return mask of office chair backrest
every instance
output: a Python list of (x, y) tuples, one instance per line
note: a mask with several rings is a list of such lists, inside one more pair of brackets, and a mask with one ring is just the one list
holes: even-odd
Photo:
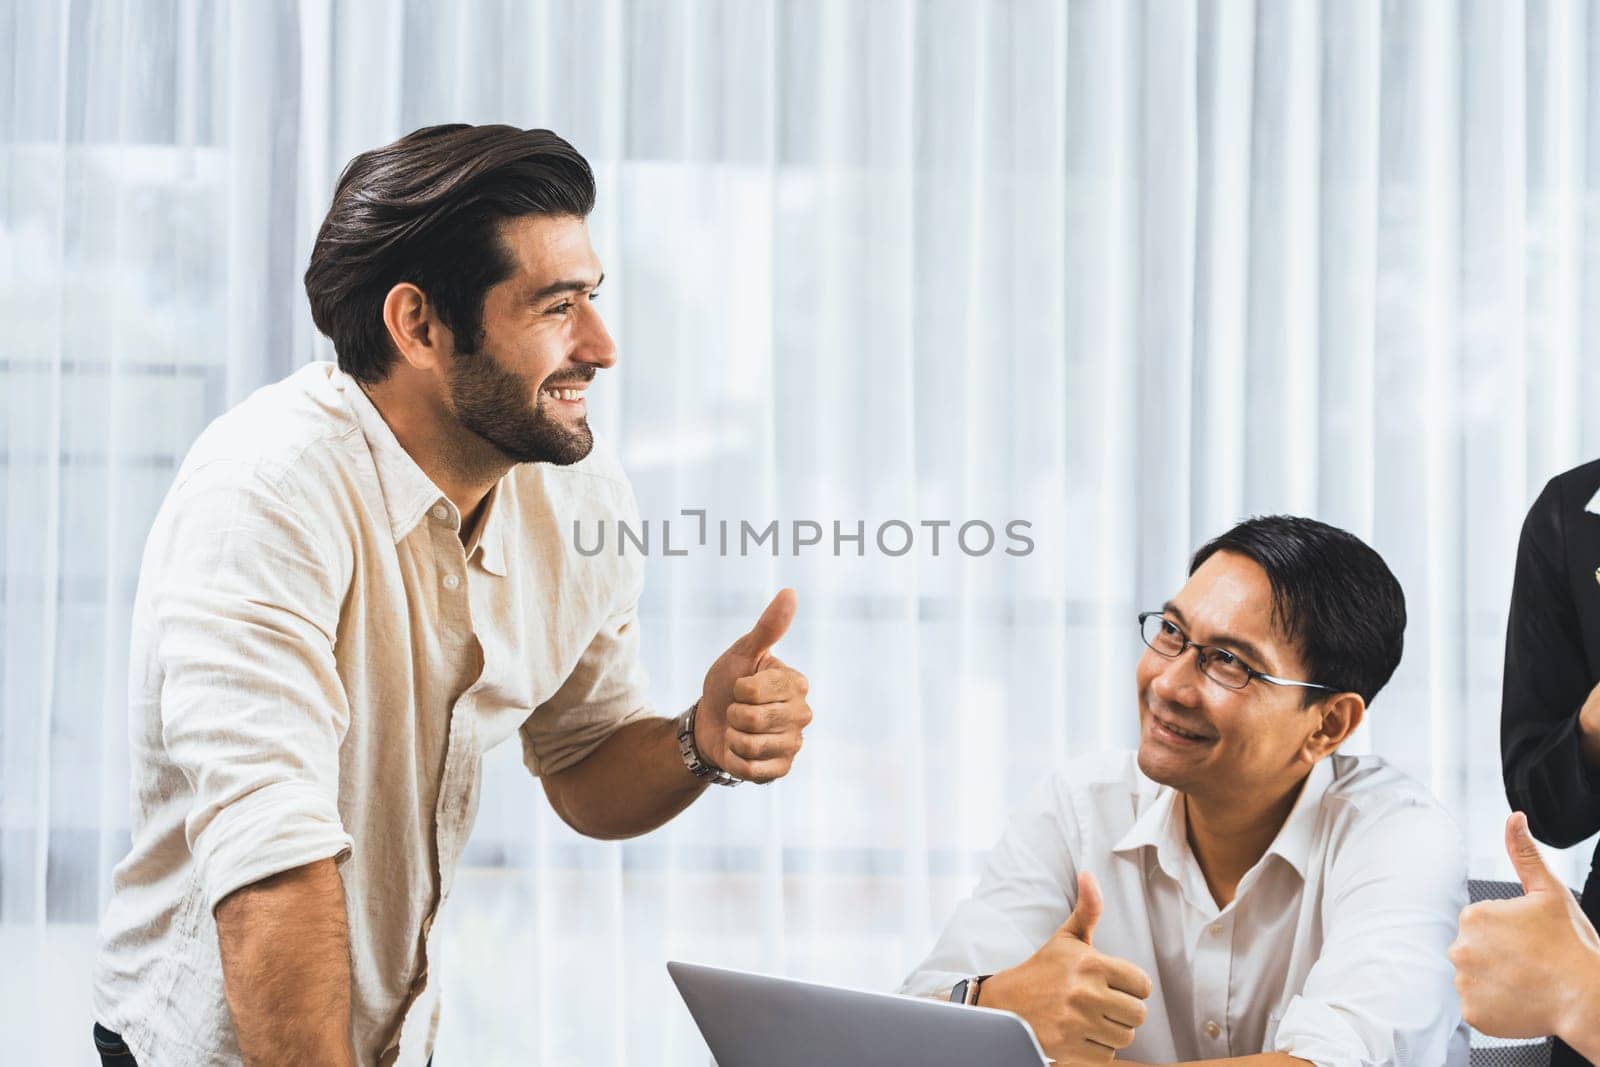
[[(1473, 1044), (1470, 1050), (1469, 1067), (1549, 1067), (1551, 1052), (1551, 1042), (1547, 1039), (1528, 1042), (1510, 1042), (1501, 1044), (1485, 1045)], [(1486, 1039), (1473, 1030), (1473, 1041), (1498, 1039)]]

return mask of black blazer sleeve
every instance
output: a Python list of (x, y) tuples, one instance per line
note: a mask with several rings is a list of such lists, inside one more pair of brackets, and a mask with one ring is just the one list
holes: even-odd
[(1526, 812), (1533, 835), (1553, 847), (1568, 847), (1600, 831), (1600, 771), (1586, 763), (1579, 745), (1578, 712), (1596, 681), (1585, 654), (1582, 629), (1567, 560), (1567, 524), (1571, 507), (1581, 510), (1587, 500), (1572, 501), (1559, 478), (1551, 481), (1530, 510), (1521, 531), (1508, 624), (1503, 683), (1501, 742), (1504, 782), (1511, 807)]

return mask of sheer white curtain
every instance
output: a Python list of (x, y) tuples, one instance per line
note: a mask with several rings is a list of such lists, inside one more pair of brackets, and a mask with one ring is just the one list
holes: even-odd
[[(692, 700), (705, 666), (783, 583), (799, 588), (802, 612), (781, 653), (811, 676), (817, 720), (795, 775), (777, 787), (716, 791), (664, 831), (630, 844), (590, 843), (559, 825), (510, 747), (489, 753), (490, 783), (449, 921), (440, 1063), (704, 1063), (704, 1052), (661, 967), (673, 956), (888, 988), (920, 957), (1020, 794), (1062, 757), (1133, 740), (1134, 614), (1175, 590), (1195, 544), (1248, 513), (1300, 511), (1352, 528), (1382, 551), (1405, 584), (1411, 615), (1405, 662), (1351, 748), (1380, 753), (1431, 785), (1461, 818), (1479, 874), (1504, 874), (1496, 718), (1504, 618), (1519, 520), (1545, 478), (1600, 451), (1596, 188), (1600, 183), (1600, 17), (1582, 3), (970, 2), (963, 0), (562, 0), (558, 2), (15, 0), (0, 7), (0, 307), (4, 307), (0, 732), (0, 1026), (16, 1059), (84, 1063), (92, 926), (128, 837), (124, 688), (127, 614), (146, 528), (183, 452), (207, 419), (329, 347), (312, 329), (298, 279), (339, 168), (351, 155), (430, 122), (494, 121), (559, 130), (593, 161), (601, 190), (593, 227), (623, 361), (599, 383), (591, 422), (620, 446), (654, 535), (645, 604), (646, 652), (663, 712)], [(705, 509), (710, 536), (686, 556), (662, 556), (661, 523), (681, 546), (695, 521), (683, 509)], [(954, 540), (961, 524), (982, 520), (1000, 534), (990, 553), (969, 557)], [(782, 544), (739, 554), (739, 524), (775, 521)], [(1026, 520), (1031, 554), (1005, 555), (1009, 521)], [(823, 543), (793, 553), (794, 521), (818, 523)]]

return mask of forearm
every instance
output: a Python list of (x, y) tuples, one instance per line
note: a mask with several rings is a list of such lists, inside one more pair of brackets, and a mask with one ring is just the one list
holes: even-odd
[(342, 883), (332, 858), (281, 873), (233, 892), (217, 903), (216, 917), (226, 999), (232, 1014), (240, 1048), (246, 1064), (354, 1066), (356, 1060), (350, 1037), (351, 982), (348, 929)]
[(1513, 809), (1525, 812), (1535, 837), (1552, 847), (1565, 848), (1582, 841), (1600, 829), (1600, 792), (1594, 784), (1600, 780), (1600, 752), (1595, 751), (1600, 729), (1585, 729), (1583, 715), (1568, 712), (1557, 725), (1547, 727), (1524, 724), (1513, 728), (1514, 742), (1503, 749), (1503, 763), (1508, 799)]
[(1592, 1013), (1571, 1035), (1564, 1035), (1562, 1039), (1570, 1046), (1591, 1063), (1600, 1063), (1600, 994), (1593, 998)]
[[(1315, 1067), (1310, 1062), (1287, 1054), (1274, 1052), (1238, 1057), (1200, 1061), (1187, 1061), (1182, 1064), (1176, 1064), (1171, 1067)], [(1115, 1062), (1125, 1064), (1125, 1067), (1142, 1067), (1119, 1059)]]
[(1591, 1063), (1600, 1064), (1600, 956), (1590, 955), (1591, 964), (1586, 972), (1576, 976), (1573, 986), (1575, 998), (1565, 1015), (1566, 1019), (1558, 1029), (1558, 1036)]
[(705, 788), (705, 782), (691, 774), (684, 765), (677, 745), (675, 720), (654, 718), (636, 721), (621, 727), (580, 763), (544, 778), (544, 787), (553, 807), (566, 823), (584, 835), (602, 839), (618, 839), (640, 835), (661, 826), (689, 806)]

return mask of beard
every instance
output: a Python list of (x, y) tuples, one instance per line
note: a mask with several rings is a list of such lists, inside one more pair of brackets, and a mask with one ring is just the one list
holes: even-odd
[(499, 365), (491, 353), (480, 346), (471, 352), (456, 350), (449, 382), (450, 397), (456, 418), (463, 427), (487, 442), (515, 463), (548, 463), (564, 466), (583, 460), (593, 448), (593, 436), (585, 417), (573, 424), (564, 421), (547, 409), (542, 389), (589, 381), (594, 377), (595, 369), (553, 377), (542, 382), (530, 409), (527, 399), (529, 386), (523, 378)]

